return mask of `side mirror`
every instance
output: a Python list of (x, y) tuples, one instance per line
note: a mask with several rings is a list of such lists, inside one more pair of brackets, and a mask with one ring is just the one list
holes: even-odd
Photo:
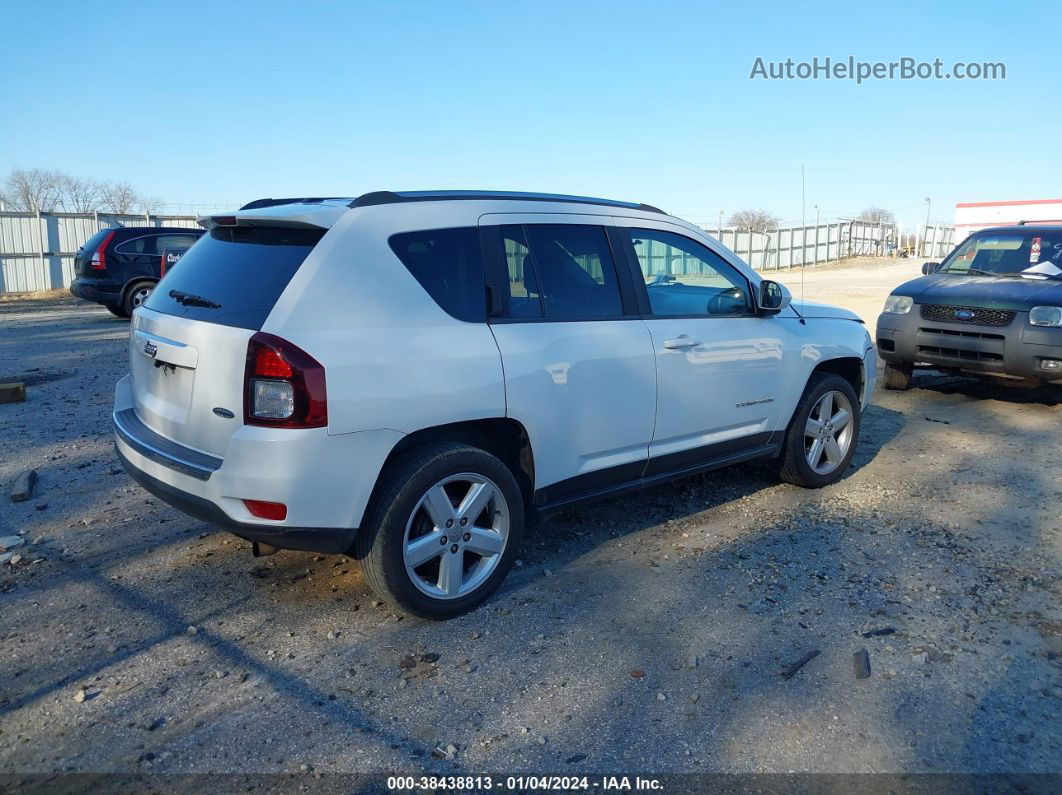
[(927, 275), (934, 273), (937, 269), (941, 263), (935, 262), (925, 262), (922, 266), (922, 274)]
[(757, 298), (757, 311), (763, 315), (772, 315), (777, 314), (790, 305), (792, 298), (790, 291), (782, 284), (769, 280), (765, 280), (760, 283)]

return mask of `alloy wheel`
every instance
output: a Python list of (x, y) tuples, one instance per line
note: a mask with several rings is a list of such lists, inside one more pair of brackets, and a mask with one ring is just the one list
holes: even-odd
[(839, 391), (830, 391), (821, 396), (812, 408), (806, 421), (804, 437), (807, 462), (813, 471), (820, 475), (828, 475), (835, 471), (843, 462), (853, 442), (853, 409), (848, 397)]
[(148, 286), (143, 286), (136, 289), (132, 294), (130, 303), (133, 309), (141, 306), (148, 298), (151, 295), (153, 288)]
[(423, 593), (436, 599), (454, 599), (466, 596), (481, 586), (498, 567), (507, 545), (510, 516), (509, 507), (500, 488), (490, 479), (476, 473), (461, 473), (447, 477), (434, 485), (421, 497), (406, 524), (403, 546), (403, 558), (407, 574), (416, 588)]

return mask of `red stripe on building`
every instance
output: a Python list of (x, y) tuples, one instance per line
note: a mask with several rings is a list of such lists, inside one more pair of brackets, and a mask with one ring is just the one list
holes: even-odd
[[(988, 221), (965, 223), (958, 223), (952, 225), (955, 227), (976, 227), (1016, 226), (1022, 221), (1002, 221), (993, 219)], [(1026, 226), (1062, 224), (1062, 220), (1056, 219), (1047, 219), (1043, 220), (1029, 219), (1023, 219)]]
[(989, 202), (957, 203), (955, 208), (992, 207), (997, 207), (1027, 205), (1056, 204), (1062, 204), (1062, 199), (1040, 199), (1038, 200), (1028, 200)]

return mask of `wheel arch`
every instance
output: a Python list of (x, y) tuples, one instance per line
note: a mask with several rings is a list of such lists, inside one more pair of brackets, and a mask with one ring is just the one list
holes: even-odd
[(146, 282), (151, 284), (152, 286), (157, 285), (160, 280), (151, 276), (134, 276), (127, 280), (122, 289), (121, 296), (123, 307), (128, 297), (129, 293), (135, 285)]
[(809, 375), (809, 380), (816, 373), (822, 372), (835, 374), (845, 379), (852, 387), (859, 400), (864, 393), (864, 387), (866, 380), (866, 374), (864, 370), (864, 360), (855, 356), (841, 356), (822, 361), (817, 364)]
[(410, 433), (402, 437), (385, 459), (369, 502), (373, 500), (380, 488), (384, 473), (388, 471), (392, 463), (409, 450), (433, 442), (447, 442), (462, 443), (479, 448), (495, 456), (509, 467), (518, 483), (527, 507), (532, 504), (535, 480), (534, 457), (527, 431), (519, 421), (511, 418), (499, 417), (463, 421), (427, 427)]

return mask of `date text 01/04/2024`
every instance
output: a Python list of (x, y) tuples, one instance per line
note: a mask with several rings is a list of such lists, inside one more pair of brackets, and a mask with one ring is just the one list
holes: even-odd
[(607, 776), (594, 780), (586, 776), (520, 776), (500, 777), (488, 776), (392, 776), (387, 778), (387, 789), (400, 791), (413, 789), (452, 790), (458, 791), (499, 789), (517, 791), (549, 790), (558, 791), (586, 790), (592, 788), (608, 791), (658, 791), (664, 787), (659, 779), (624, 776)]

